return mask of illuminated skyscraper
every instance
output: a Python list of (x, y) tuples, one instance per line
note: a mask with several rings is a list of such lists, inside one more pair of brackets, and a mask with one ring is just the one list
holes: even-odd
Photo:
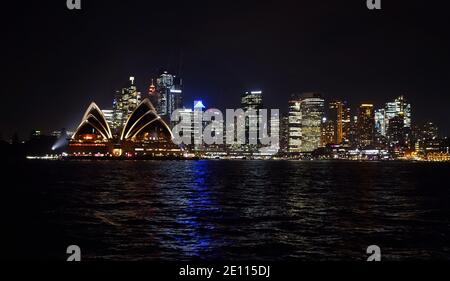
[(323, 117), (322, 127), (321, 146), (325, 146), (328, 144), (336, 144), (336, 125), (334, 121), (330, 119), (324, 118)]
[(241, 105), (242, 109), (246, 112), (250, 110), (255, 110), (254, 114), (247, 114), (248, 118), (247, 117), (245, 122), (246, 129), (246, 144), (258, 144), (258, 139), (259, 122), (261, 117), (258, 112), (263, 106), (262, 95), (262, 91), (257, 91), (245, 92), (241, 98)]
[(391, 118), (390, 117), (387, 133), (388, 140), (390, 148), (397, 150), (404, 148), (406, 142), (405, 137), (406, 137), (405, 130), (404, 122), (405, 120), (403, 113), (400, 113), (400, 114)]
[(262, 109), (263, 104), (262, 103), (262, 91), (252, 91), (250, 92), (246, 92), (242, 95), (241, 102), (242, 108), (246, 111), (250, 109)]
[(351, 117), (350, 114), (350, 109), (345, 101), (332, 101), (329, 105), (327, 123), (328, 130), (331, 130), (332, 126), (334, 131), (333, 134), (333, 139), (331, 143), (340, 144), (349, 139), (349, 134)]
[(322, 125), (322, 121), (324, 114), (324, 100), (319, 93), (307, 93), (300, 96), (293, 96), (289, 104), (289, 152), (311, 152), (321, 146)]
[[(385, 108), (382, 112), (379, 113), (377, 119), (380, 120), (383, 118), (384, 122), (379, 121), (377, 127), (379, 128), (379, 132), (388, 139), (390, 146), (398, 146), (397, 141), (399, 134), (403, 134), (401, 138), (404, 142), (403, 146), (408, 147), (410, 146), (411, 138), (411, 105), (409, 104), (404, 96), (399, 96), (401, 97), (396, 98), (394, 102), (390, 102), (386, 103)], [(396, 128), (392, 130), (389, 129), (390, 124), (399, 124), (399, 119), (403, 119), (403, 129)], [(390, 122), (393, 118), (397, 118), (394, 122)], [(380, 113), (384, 112), (384, 116), (382, 117)], [(390, 132), (390, 136), (387, 134)], [(394, 138), (393, 133), (395, 136)]]
[(299, 96), (293, 95), (290, 100), (289, 103), (288, 126), (288, 152), (294, 153), (301, 152), (301, 116), (302, 118), (301, 111), (301, 100)]
[(334, 133), (333, 132), (334, 137), (332, 143), (338, 144), (342, 143), (343, 137), (343, 103), (340, 101), (332, 101), (334, 102), (330, 102), (329, 107), (330, 114), (329, 115), (328, 121), (331, 122), (333, 127)]
[(400, 115), (400, 114), (403, 115), (404, 121), (404, 127), (408, 129), (412, 128), (411, 127), (411, 105), (409, 104), (404, 96), (399, 96), (401, 97), (396, 98), (394, 102), (390, 102), (386, 103), (385, 109), (384, 111), (385, 115), (384, 119), (385, 127), (384, 131), (385, 135), (386, 135), (389, 125), (389, 123), (390, 119)]
[(343, 102), (342, 122), (342, 142), (347, 143), (349, 143), (351, 138), (351, 109), (348, 104), (347, 102)]
[(288, 152), (289, 136), (289, 117), (287, 116), (281, 116), (280, 121), (280, 131), (279, 129), (280, 135), (280, 152), (284, 153)]
[(130, 85), (126, 87), (121, 89), (120, 91), (116, 91), (116, 95), (113, 104), (112, 128), (113, 134), (116, 134), (118, 130), (120, 130), (124, 125), (129, 116), (140, 103), (141, 101), (141, 93), (137, 91), (136, 86), (134, 82), (135, 78), (130, 76)]
[(359, 146), (363, 147), (372, 146), (374, 139), (374, 129), (375, 125), (374, 114), (374, 108), (373, 104), (362, 104), (359, 108), (358, 116), (357, 121), (357, 137)]
[(173, 111), (179, 108), (182, 108), (182, 80), (171, 74), (165, 71), (156, 79), (156, 89), (155, 91), (151, 85), (150, 88), (150, 92), (154, 91), (155, 95), (156, 108), (159, 115), (169, 119), (169, 118)]
[(374, 114), (375, 122), (375, 132), (380, 135), (385, 136), (386, 136), (386, 130), (385, 113), (385, 109), (382, 108), (375, 111), (375, 116)]

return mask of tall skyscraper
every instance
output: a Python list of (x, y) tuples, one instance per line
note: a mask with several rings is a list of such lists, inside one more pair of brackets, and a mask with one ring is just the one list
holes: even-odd
[(289, 152), (311, 152), (321, 146), (321, 137), (322, 133), (321, 129), (322, 125), (322, 120), (324, 116), (324, 100), (319, 93), (306, 93), (300, 96), (293, 96), (289, 104)]
[[(396, 147), (399, 145), (398, 141), (399, 137), (402, 140), (403, 146), (408, 147), (410, 146), (411, 138), (411, 105), (409, 104), (404, 96), (400, 96), (393, 101), (386, 103), (384, 108), (377, 110), (375, 114), (375, 127), (377, 135), (384, 137), (387, 141), (390, 147)], [(397, 126), (401, 118), (403, 125), (403, 129), (400, 130)], [(389, 129), (390, 124), (394, 124), (395, 129)], [(395, 117), (395, 119), (392, 123), (392, 121)], [(401, 138), (399, 134), (402, 134)]]
[(329, 144), (336, 144), (336, 122), (331, 119), (323, 118), (322, 127), (321, 146), (325, 146)]
[(156, 109), (159, 115), (169, 119), (173, 111), (179, 108), (182, 108), (182, 79), (170, 74), (166, 70), (156, 79), (156, 86), (150, 86), (149, 92), (155, 94)]
[(371, 146), (374, 140), (374, 131), (375, 123), (374, 108), (373, 104), (362, 104), (359, 108), (358, 116), (357, 121), (357, 135), (358, 143), (360, 147), (364, 147)]
[[(201, 100), (195, 100), (194, 102), (193, 117), (194, 124), (193, 129), (194, 149), (199, 150), (203, 149), (204, 145), (202, 139), (203, 141), (203, 135), (202, 137), (203, 130), (206, 125), (206, 124), (203, 120), (203, 111), (205, 110), (205, 106)], [(195, 122), (195, 121), (199, 120), (199, 122)]]
[(388, 130), (389, 124), (390, 119), (400, 115), (400, 114), (403, 115), (404, 121), (404, 127), (408, 130), (410, 130), (411, 126), (411, 107), (410, 103), (408, 103), (406, 99), (403, 95), (393, 100), (395, 101), (386, 103), (385, 109), (384, 111), (385, 115), (384, 120), (385, 126), (384, 133), (385, 136)]
[(301, 138), (302, 142), (301, 147), (302, 151), (309, 152), (313, 151), (320, 146), (321, 132), (321, 125), (324, 114), (324, 100), (320, 94), (316, 93), (307, 93), (302, 96), (301, 113), (302, 117), (301, 128)]
[(337, 144), (348, 143), (350, 138), (350, 134), (351, 112), (346, 101), (331, 101), (327, 110), (327, 117), (322, 126), (322, 145), (331, 144)]
[[(330, 131), (332, 126), (334, 131), (333, 134), (333, 140), (329, 143), (340, 144), (344, 142), (348, 142), (349, 136), (350, 124), (351, 118), (350, 113), (350, 109), (345, 101), (331, 101), (328, 110), (327, 127)], [(330, 133), (327, 134), (330, 135)]]
[(342, 121), (342, 142), (345, 143), (350, 143), (351, 135), (351, 109), (347, 102), (344, 101), (343, 104), (343, 111), (342, 116), (343, 114)]
[(296, 153), (301, 152), (301, 117), (302, 119), (301, 110), (301, 98), (297, 95), (293, 95), (289, 101), (288, 125), (288, 151), (292, 153)]
[(250, 109), (262, 109), (263, 104), (262, 101), (262, 91), (253, 91), (249, 92), (246, 92), (242, 95), (241, 100), (241, 105), (245, 112), (246, 111)]
[(139, 104), (141, 101), (141, 93), (137, 91), (136, 86), (134, 82), (135, 78), (133, 77), (129, 77), (130, 84), (126, 87), (125, 87), (118, 91), (116, 91), (116, 95), (113, 104), (112, 128), (113, 134), (116, 134), (124, 125), (129, 116)]
[(343, 119), (344, 107), (342, 102), (340, 101), (332, 101), (334, 102), (330, 102), (329, 107), (330, 114), (329, 116), (329, 120), (333, 123), (334, 135), (333, 143), (338, 144), (342, 143), (343, 137)]
[(254, 110), (255, 112), (251, 114), (247, 114), (248, 118), (247, 117), (245, 122), (246, 132), (246, 144), (258, 144), (259, 122), (261, 117), (258, 111), (263, 108), (262, 91), (257, 91), (245, 92), (241, 98), (241, 105), (242, 109), (246, 112), (250, 110)]
[(385, 114), (385, 110), (386, 109), (382, 108), (377, 110), (376, 109), (374, 117), (375, 119), (375, 130), (376, 134), (378, 134), (382, 136), (386, 136), (386, 129)]
[(404, 148), (406, 143), (405, 137), (406, 137), (404, 124), (405, 120), (403, 113), (400, 113), (400, 114), (391, 118), (390, 117), (387, 133), (388, 140), (390, 148), (393, 149), (398, 150)]
[(280, 127), (279, 131), (280, 135), (280, 152), (284, 153), (288, 152), (289, 136), (289, 117), (284, 115), (282, 115), (280, 119)]
[[(194, 100), (193, 108), (185, 108), (179, 109), (179, 113), (180, 117), (183, 122), (178, 123), (179, 128), (182, 132), (183, 137), (189, 138), (189, 144), (185, 143), (182, 145), (186, 148), (191, 151), (198, 151), (204, 149), (203, 137), (202, 135), (204, 127), (207, 125), (203, 120), (203, 112), (205, 108), (201, 100)], [(200, 120), (200, 126), (196, 121)], [(187, 119), (190, 122), (185, 122)]]

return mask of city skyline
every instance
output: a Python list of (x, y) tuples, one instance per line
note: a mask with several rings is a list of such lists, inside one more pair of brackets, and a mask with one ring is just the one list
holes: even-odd
[[(348, 123), (353, 122), (353, 119), (358, 117), (360, 107), (367, 105), (373, 108), (373, 114), (371, 123), (374, 125), (373, 132), (386, 136), (387, 134), (389, 120), (401, 111), (406, 113), (404, 126), (410, 129), (414, 126), (421, 126), (427, 123), (431, 122), (435, 124), (434, 120), (428, 119), (411, 121), (411, 104), (407, 98), (403, 95), (396, 96), (378, 105), (370, 102), (365, 102), (358, 104), (351, 104), (346, 99), (341, 97), (329, 99), (321, 92), (295, 92), (289, 99), (285, 101), (285, 107), (280, 109), (281, 116), (289, 116), (293, 105), (291, 104), (294, 97), (299, 97), (303, 95), (318, 95), (322, 101), (322, 116), (329, 120), (332, 115), (336, 121), (339, 115), (334, 112), (330, 112), (330, 109), (340, 110), (340, 115), (346, 114), (345, 118), (341, 116), (341, 122)], [(152, 81), (149, 86), (141, 90), (137, 86), (135, 76), (129, 76), (127, 83), (121, 83), (124, 85), (129, 84), (121, 89), (117, 89), (114, 94), (109, 106), (100, 106), (105, 117), (111, 124), (111, 129), (114, 130), (123, 126), (127, 118), (142, 100), (149, 99), (156, 109), (156, 112), (168, 121), (170, 120), (170, 115), (174, 110), (183, 108), (190, 109), (193, 102), (203, 102), (204, 97), (198, 97), (194, 100), (187, 100), (183, 95), (184, 91), (181, 85), (172, 84), (178, 90), (164, 90), (167, 95), (177, 93), (179, 101), (184, 101), (184, 103), (178, 102), (176, 107), (172, 107), (169, 111), (165, 106), (160, 105), (159, 89), (166, 89), (166, 85), (161, 85), (162, 88), (154, 86), (154, 80), (159, 80), (158, 76), (150, 79)], [(234, 109), (242, 107), (245, 111), (252, 108), (257, 109), (277, 109), (264, 102), (267, 98), (265, 91), (258, 89), (245, 89), (241, 93), (237, 94), (238, 98), (235, 103)], [(57, 127), (45, 128), (40, 126), (31, 128), (25, 135), (25, 139), (31, 132), (38, 131), (46, 133), (50, 133), (62, 129)], [(259, 98), (257, 107), (253, 106), (246, 106), (245, 99), (254, 95), (258, 94)], [(339, 133), (335, 131), (332, 137), (336, 141), (333, 143), (340, 143), (344, 139), (342, 135), (342, 127)], [(398, 108), (399, 101), (407, 101), (407, 111)], [(226, 109), (214, 104), (207, 104), (207, 108), (217, 108), (223, 111)], [(164, 70), (160, 73), (160, 77), (172, 76), (168, 71)], [(74, 130), (77, 125), (70, 127), (61, 127), (67, 130)], [(441, 128), (439, 127), (440, 137), (446, 137)], [(130, 96), (124, 102), (122, 96)], [(2, 140), (8, 140), (4, 135)], [(180, 76), (176, 79), (182, 79)], [(369, 101), (372, 99), (364, 99)], [(115, 119), (120, 121), (113, 121)]]
[[(121, 89), (116, 89), (111, 102), (107, 105), (99, 105), (108, 120), (114, 117), (114, 111), (120, 99), (118, 97), (125, 92), (136, 95), (131, 100), (130, 109), (124, 109), (126, 112), (120, 113), (122, 117), (115, 117), (121, 119), (120, 124), (115, 126), (112, 124), (112, 129), (123, 126), (126, 118), (139, 103), (144, 99), (149, 99), (155, 107), (158, 114), (170, 119), (170, 114), (176, 109), (187, 108), (191, 108), (192, 102), (200, 101), (204, 101), (205, 97), (198, 96), (193, 100), (188, 100), (183, 96), (184, 92), (180, 86), (174, 85), (180, 90), (167, 90), (167, 93), (177, 93), (180, 99), (184, 103), (178, 102), (177, 105), (181, 107), (172, 107), (171, 110), (161, 108), (158, 97), (158, 90), (153, 91), (154, 84), (153, 80), (160, 79), (156, 77), (150, 79), (152, 82), (141, 90), (137, 85), (135, 76), (129, 76), (128, 81), (129, 85), (125, 86)], [(260, 99), (261, 105), (256, 109), (279, 109), (282, 116), (289, 116), (292, 97), (308, 94), (318, 94), (323, 101), (323, 107), (334, 106), (336, 102), (344, 104), (350, 118), (358, 117), (358, 111), (361, 105), (370, 105), (374, 111), (374, 131), (386, 136), (387, 130), (387, 124), (378, 128), (377, 114), (383, 114), (383, 118), (388, 118), (382, 121), (386, 123), (395, 115), (396, 108), (394, 104), (398, 103), (398, 99), (404, 99), (406, 95), (400, 94), (378, 104), (373, 103), (369, 97), (363, 100), (368, 101), (357, 104), (349, 103), (345, 97), (334, 97), (330, 99), (321, 92), (316, 91), (310, 92), (293, 91), (290, 98), (286, 100), (284, 108), (275, 108)], [(261, 89), (242, 89), (242, 91), (236, 94), (233, 100), (235, 110), (242, 105), (244, 110), (249, 109), (242, 104), (245, 96), (256, 93), (262, 96), (267, 100), (267, 96), (265, 91)], [(77, 125), (71, 126), (43, 128), (42, 126), (31, 127), (28, 131), (18, 128), (11, 133), (10, 138), (15, 134), (19, 132), (25, 133), (24, 138), (28, 137), (29, 133), (37, 130), (41, 132), (49, 133), (63, 128), (67, 130), (75, 129)], [(411, 105), (408, 98), (408, 111), (407, 120), (408, 126), (410, 129), (413, 125), (418, 126), (431, 122), (437, 124), (431, 118), (411, 121)], [(224, 111), (225, 107), (210, 102), (206, 108), (217, 108)], [(330, 114), (329, 109), (323, 109), (324, 117), (328, 118)], [(168, 71), (164, 70), (160, 73), (161, 77), (171, 75)], [(442, 137), (447, 137), (442, 128), (438, 126)], [(8, 136), (3, 136), (3, 140), (8, 140)], [(389, 114), (389, 110), (394, 111)], [(75, 125), (79, 122), (75, 120)], [(121, 83), (123, 86), (127, 83)], [(163, 88), (167, 86), (162, 85)], [(421, 107), (414, 107), (414, 109)], [(127, 81), (127, 79), (122, 80)]]
[(56, 1), (5, 1), (0, 19), (2, 58), (0, 128), (0, 154), (3, 162), (2, 219), (4, 223), (2, 257), (5, 261), (144, 262), (151, 277), (161, 275), (171, 278), (274, 278), (286, 274), (299, 278), (304, 262), (366, 262), (450, 261), (450, 194), (448, 186), (450, 167), (450, 32), (449, 1), (399, 0), (246, 0), (240, 1), (208, 0), (174, 1), (152, 0), (60, 0)]
[[(333, 159), (358, 160), (407, 160), (448, 161), (449, 151), (449, 141), (432, 121), (416, 122), (413, 113), (415, 108), (404, 95), (388, 101), (378, 108), (371, 103), (358, 104), (353, 111), (351, 105), (343, 99), (326, 100), (321, 93), (313, 92), (292, 95), (288, 101), (289, 111), (281, 115), (278, 109), (272, 109), (265, 101), (264, 91), (255, 89), (241, 92), (240, 106), (226, 110), (226, 114), (213, 105), (204, 105), (202, 100), (194, 100), (191, 106), (180, 107), (183, 97), (182, 77), (176, 77), (164, 70), (159, 76), (154, 78), (146, 93), (136, 87), (136, 77), (130, 76), (127, 85), (117, 91), (112, 99), (112, 108), (102, 108), (92, 101), (76, 129), (72, 128), (52, 131), (51, 135), (40, 130), (31, 131), (29, 139), (19, 149), (28, 157), (72, 157), (133, 158), (220, 159)], [(10, 143), (19, 144), (16, 136)]]
[[(209, 105), (231, 107), (239, 101), (241, 92), (248, 89), (261, 89), (265, 91), (267, 103), (283, 111), (287, 110), (286, 100), (294, 92), (319, 92), (329, 99), (345, 98), (352, 105), (368, 102), (378, 105), (401, 95), (406, 95), (412, 104), (421, 105), (414, 110), (416, 120), (433, 120), (447, 136), (450, 132), (446, 110), (450, 90), (446, 81), (448, 77), (448, 37), (444, 36), (447, 19), (444, 7), (422, 5), (417, 1), (399, 1), (395, 3), (384, 3), (383, 11), (369, 11), (363, 1), (355, 1), (345, 7), (331, 1), (286, 2), (282, 5), (272, 1), (236, 3), (217, 3), (213, 6), (203, 2), (181, 3), (169, 7), (157, 2), (151, 4), (132, 2), (128, 4), (97, 1), (84, 4), (82, 11), (69, 11), (62, 2), (60, 6), (47, 3), (7, 3), (7, 9), (18, 14), (17, 18), (4, 21), (6, 50), (5, 66), (9, 71), (4, 78), (5, 104), (23, 104), (20, 115), (11, 107), (3, 109), (0, 127), (4, 138), (9, 138), (14, 131), (19, 131), (22, 137), (35, 127), (44, 130), (76, 126), (80, 116), (78, 112), (94, 99), (103, 108), (109, 107), (111, 93), (120, 88), (124, 77), (133, 74), (137, 79), (137, 87), (144, 91), (161, 68), (184, 78), (184, 94), (187, 101), (201, 98)], [(115, 20), (123, 14), (130, 15), (125, 23)], [(26, 18), (35, 24), (25, 26), (19, 23)], [(46, 10), (45, 22), (38, 12)], [(422, 13), (430, 13), (425, 22)], [(60, 116), (55, 124), (54, 116)]]

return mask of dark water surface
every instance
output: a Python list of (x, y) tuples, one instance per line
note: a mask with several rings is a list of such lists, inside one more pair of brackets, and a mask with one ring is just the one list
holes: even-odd
[(223, 161), (29, 161), (7, 165), (1, 190), (1, 206), (3, 246), (2, 259), (66, 259), (65, 248), (71, 244), (80, 245), (83, 260), (107, 259), (112, 260), (260, 260), (265, 261), (290, 260), (366, 260), (366, 247), (373, 244), (381, 246), (383, 260), (450, 259), (450, 165), (439, 163), (366, 162)]

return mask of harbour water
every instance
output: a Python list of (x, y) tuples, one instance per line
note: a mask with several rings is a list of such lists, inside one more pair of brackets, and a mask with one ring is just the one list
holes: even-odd
[(30, 161), (7, 163), (1, 190), (2, 235), (4, 240), (2, 259), (19, 259), (66, 260), (66, 246), (74, 244), (80, 246), (84, 260), (151, 260), (166, 261), (199, 260), (235, 261), (246, 260), (269, 261), (311, 261), (348, 260), (362, 261), (367, 259), (366, 249), (370, 245), (379, 245), (383, 260), (450, 260), (450, 163), (309, 161), (249, 161), (200, 160), (196, 161)]

